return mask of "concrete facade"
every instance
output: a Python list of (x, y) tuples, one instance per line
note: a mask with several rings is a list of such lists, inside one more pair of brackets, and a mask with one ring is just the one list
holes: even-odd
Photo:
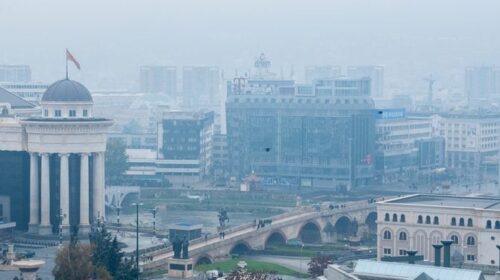
[(418, 255), (423, 255), (425, 260), (434, 261), (434, 253), (433, 244), (437, 244), (444, 240), (453, 240), (451, 256), (452, 261), (488, 265), (498, 265), (498, 252), (496, 246), (500, 237), (500, 210), (497, 206), (500, 200), (496, 198), (483, 198), (444, 196), (439, 195), (410, 195), (402, 198), (398, 198), (377, 203), (377, 213), (379, 218), (377, 222), (378, 250), (378, 257), (379, 261), (383, 256), (404, 256), (408, 250), (416, 250)]

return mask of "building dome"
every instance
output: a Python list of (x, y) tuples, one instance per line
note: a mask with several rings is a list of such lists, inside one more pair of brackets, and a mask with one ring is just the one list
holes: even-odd
[(70, 103), (75, 102), (79, 103), (82, 102), (93, 102), (92, 97), (89, 91), (86, 87), (79, 83), (75, 81), (67, 79), (63, 79), (65, 80), (60, 80), (50, 85), (43, 95), (41, 102), (66, 102)]

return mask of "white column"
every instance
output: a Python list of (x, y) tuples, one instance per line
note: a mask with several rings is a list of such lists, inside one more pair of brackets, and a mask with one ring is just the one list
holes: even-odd
[(37, 227), (40, 221), (39, 216), (40, 205), (39, 198), (39, 172), (38, 155), (35, 153), (30, 153), (30, 213), (29, 222), (30, 232), (36, 231), (36, 227)]
[(79, 156), (81, 161), (80, 166), (80, 228), (87, 227), (89, 226), (89, 155), (84, 153)]
[(69, 171), (68, 160), (69, 154), (60, 154), (60, 206), (61, 214), (65, 216), (62, 220), (62, 226), (67, 228), (69, 225), (69, 203), (70, 205), (69, 196)]
[(41, 155), (41, 213), (40, 234), (50, 234), (51, 231), (50, 218), (50, 171), (49, 154), (45, 153)]
[(105, 215), (104, 210), (104, 195), (105, 197), (104, 188), (104, 155), (103, 151), (98, 153), (94, 153), (94, 161), (93, 159), (94, 164), (93, 169), (94, 173), (93, 184), (93, 215), (94, 219), (100, 218), (103, 219)]

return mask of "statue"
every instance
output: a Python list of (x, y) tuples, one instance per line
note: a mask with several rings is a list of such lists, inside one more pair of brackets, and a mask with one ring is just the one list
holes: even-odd
[(182, 242), (178, 237), (177, 235), (175, 238), (175, 239), (172, 244), (173, 246), (174, 255), (173, 258), (175, 259), (179, 259), (181, 258)]
[(227, 211), (223, 208), (222, 207), (219, 211), (218, 217), (219, 221), (220, 227), (221, 228), (223, 229), (228, 221), (229, 221), (229, 217), (227, 215)]
[(189, 257), (188, 246), (189, 248), (189, 242), (185, 235), (184, 238), (182, 242), (182, 258), (184, 259), (188, 259)]

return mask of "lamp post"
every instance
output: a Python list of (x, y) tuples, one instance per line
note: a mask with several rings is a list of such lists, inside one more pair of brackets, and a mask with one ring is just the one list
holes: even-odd
[(140, 270), (139, 267), (139, 206), (141, 206), (144, 204), (140, 203), (133, 203), (132, 206), (136, 206), (136, 261), (137, 275), (137, 279), (139, 279), (139, 274)]
[(62, 213), (62, 209), (60, 209), (59, 216), (59, 225), (58, 229), (59, 237), (59, 247), (62, 248), (63, 234), (63, 219), (64, 219), (66, 215)]
[(156, 236), (156, 217), (157, 209), (155, 206), (152, 210), (153, 218), (153, 235)]
[(119, 234), (120, 230), (120, 211), (121, 207), (119, 205), (117, 208), (116, 206), (117, 214), (117, 231)]

